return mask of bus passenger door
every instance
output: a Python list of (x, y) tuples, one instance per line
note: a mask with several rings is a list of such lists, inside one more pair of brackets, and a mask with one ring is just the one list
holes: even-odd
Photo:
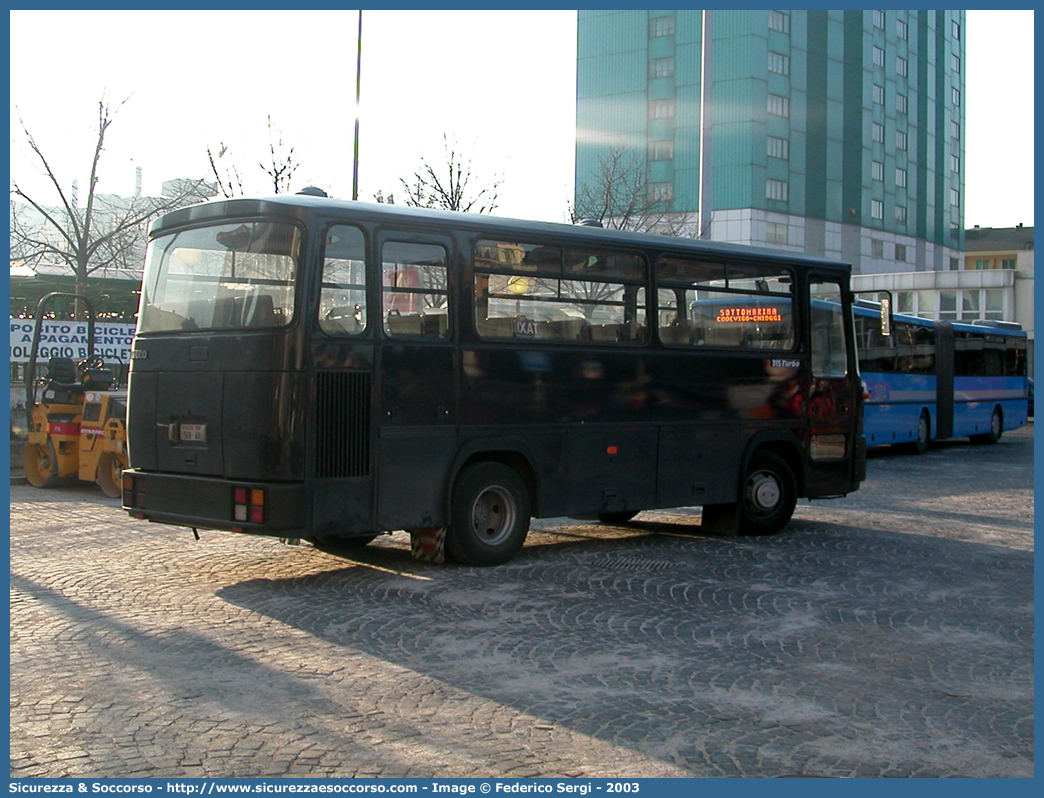
[(451, 306), (455, 280), (451, 267), (453, 247), (450, 237), (413, 231), (385, 229), (376, 238), (381, 276), (378, 389), (377, 525), (379, 529), (408, 529), (440, 525), (446, 489), (445, 478), (456, 449), (457, 399), (456, 382), (455, 310)]
[(862, 457), (862, 445), (858, 436), (859, 384), (851, 330), (845, 320), (850, 317), (849, 301), (839, 282), (831, 278), (812, 276), (810, 280), (810, 310), (809, 314), (811, 381), (808, 397), (809, 438), (806, 494), (811, 498), (833, 496), (849, 493), (858, 486), (853, 469), (853, 457)]

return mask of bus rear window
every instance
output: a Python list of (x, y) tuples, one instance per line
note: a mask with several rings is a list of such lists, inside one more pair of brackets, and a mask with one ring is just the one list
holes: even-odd
[(243, 222), (196, 228), (159, 237), (151, 241), (146, 258), (138, 332), (213, 329), (270, 328), (286, 325), (292, 320), (295, 283), (301, 238), (299, 230), (292, 225), (272, 222)]

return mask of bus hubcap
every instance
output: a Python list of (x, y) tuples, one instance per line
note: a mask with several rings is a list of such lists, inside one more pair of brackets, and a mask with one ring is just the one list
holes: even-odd
[(781, 496), (780, 485), (773, 475), (764, 473), (758, 473), (753, 476), (748, 484), (748, 496), (751, 506), (757, 511), (763, 513), (771, 512), (778, 506)]
[(498, 545), (508, 537), (515, 523), (515, 510), (513, 500), (507, 491), (498, 487), (489, 487), (479, 496), (474, 505), (472, 515), (472, 526), (478, 538), (488, 545)]

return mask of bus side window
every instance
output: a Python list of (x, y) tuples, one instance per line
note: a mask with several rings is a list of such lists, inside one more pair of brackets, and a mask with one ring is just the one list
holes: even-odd
[(388, 241), (382, 247), (382, 284), (384, 332), (391, 337), (407, 337), (446, 338), (449, 333), (447, 252), (441, 245)]
[(360, 335), (365, 331), (367, 310), (366, 289), (365, 247), (363, 233), (358, 228), (338, 224), (327, 232), (318, 318), (320, 328), (329, 335)]
[(813, 375), (817, 377), (841, 377), (847, 375), (848, 371), (846, 349), (846, 328), (839, 284), (823, 281), (813, 280), (810, 287), (812, 299), (811, 308), (811, 362)]

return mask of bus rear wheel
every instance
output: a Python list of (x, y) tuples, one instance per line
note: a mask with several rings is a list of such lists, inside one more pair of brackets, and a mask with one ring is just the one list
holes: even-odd
[(513, 558), (522, 547), (529, 530), (530, 514), (530, 499), (525, 483), (513, 469), (498, 462), (482, 462), (466, 467), (459, 476), (452, 495), (451, 514), (446, 537), (446, 551), (453, 560), (465, 565), (482, 566), (503, 564)]
[(740, 500), (735, 503), (704, 506), (701, 525), (709, 531), (726, 534), (753, 535), (773, 534), (785, 527), (792, 517), (797, 502), (797, 484), (792, 470), (782, 458), (769, 452), (756, 452), (750, 460), (741, 489)]
[(970, 442), (977, 444), (992, 444), (996, 443), (1001, 439), (1003, 431), (1003, 422), (1001, 410), (998, 406), (992, 412), (989, 431), (983, 434), (970, 436)]

